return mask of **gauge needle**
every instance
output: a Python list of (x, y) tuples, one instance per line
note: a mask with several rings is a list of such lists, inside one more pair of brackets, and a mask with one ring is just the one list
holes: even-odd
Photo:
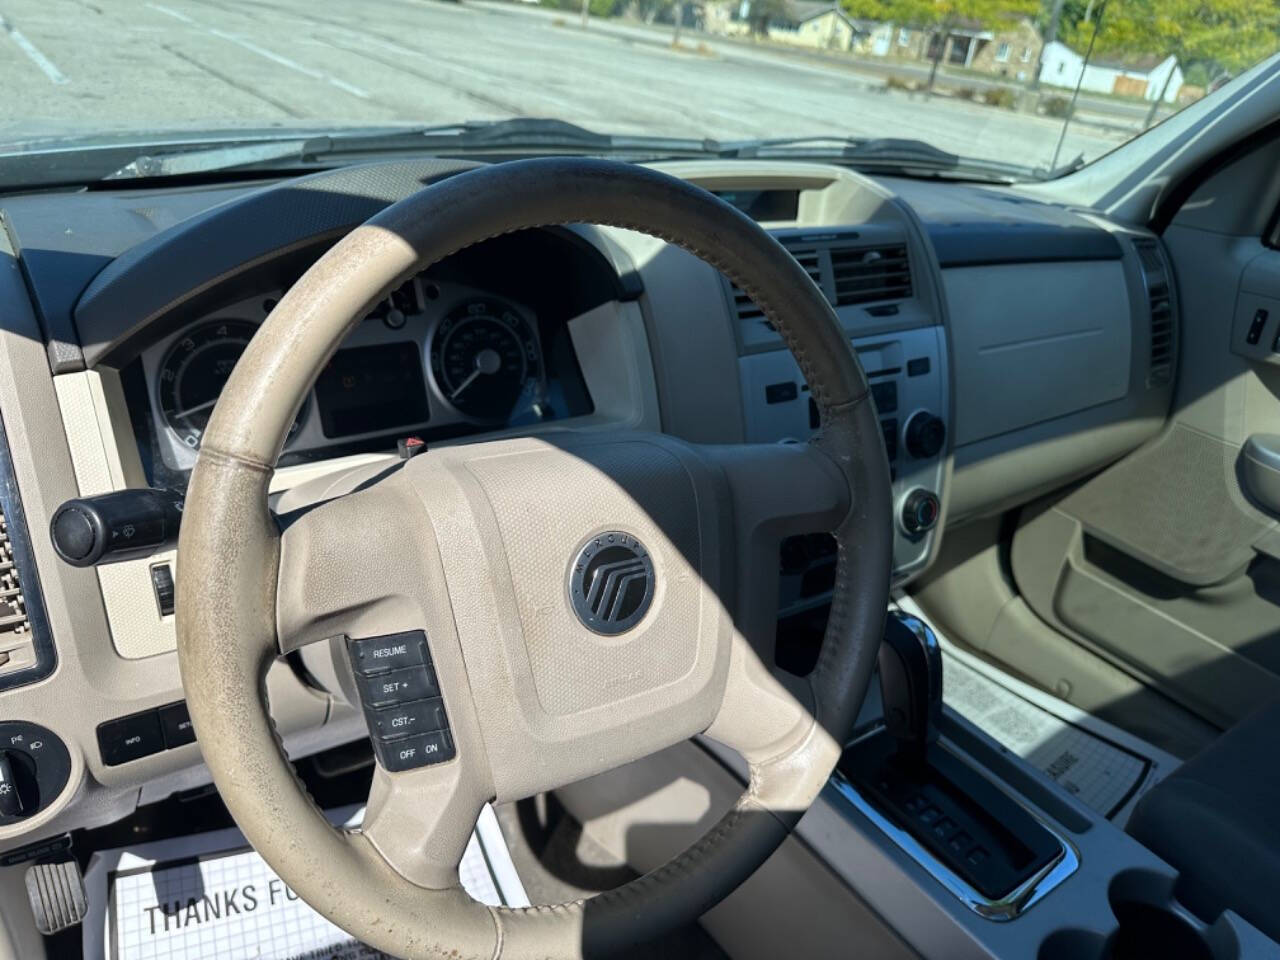
[(190, 415), (212, 407), (217, 403), (218, 398), (217, 397), (206, 402), (175, 412), (170, 415), (173, 419), (179, 419), (184, 418)]
[(501, 358), (497, 352), (489, 347), (477, 352), (474, 363), (476, 368), (449, 394), (450, 402), (454, 400), (478, 377), (482, 374), (494, 374), (501, 368)]

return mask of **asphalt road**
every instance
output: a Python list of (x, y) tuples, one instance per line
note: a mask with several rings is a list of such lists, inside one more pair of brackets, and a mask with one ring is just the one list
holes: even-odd
[[(581, 28), (577, 16), (516, 4), (430, 0), (266, 0), (0, 0), (0, 76), (8, 106), (0, 120), (0, 142), (47, 134), (188, 130), (249, 126), (320, 127), (393, 123), (443, 123), (526, 115), (561, 118), (601, 131), (735, 139), (823, 134), (918, 137), (948, 151), (1030, 165), (1047, 165), (1062, 126), (1058, 121), (960, 101), (929, 100), (883, 89), (883, 79), (770, 51), (757, 51), (688, 33), (679, 51), (659, 32), (610, 20)], [(1098, 156), (1124, 137), (1082, 125), (1069, 131), (1061, 159)]]

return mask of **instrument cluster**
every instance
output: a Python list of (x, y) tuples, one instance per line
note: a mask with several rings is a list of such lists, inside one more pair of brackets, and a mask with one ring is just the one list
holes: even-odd
[[(540, 318), (529, 306), (466, 284), (418, 275), (396, 288), (360, 321), (328, 363), (297, 412), (280, 463), (392, 446), (396, 438), (414, 435), (426, 440), (536, 424), (591, 413), (592, 405), (563, 319)], [(282, 293), (274, 291), (234, 303), (190, 324), (144, 350), (140, 359), (148, 400), (150, 433), (164, 473), (190, 471), (217, 399), (238, 360)]]

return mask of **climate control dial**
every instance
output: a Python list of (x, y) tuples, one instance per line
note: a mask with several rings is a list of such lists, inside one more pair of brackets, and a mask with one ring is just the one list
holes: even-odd
[(910, 456), (916, 459), (925, 460), (935, 458), (944, 448), (946, 437), (946, 424), (941, 418), (927, 411), (918, 411), (908, 419), (905, 429), (905, 445)]
[(899, 517), (899, 521), (904, 532), (910, 536), (918, 536), (931, 530), (937, 523), (940, 512), (940, 503), (937, 495), (930, 491), (920, 488), (916, 488), (908, 493), (903, 499)]

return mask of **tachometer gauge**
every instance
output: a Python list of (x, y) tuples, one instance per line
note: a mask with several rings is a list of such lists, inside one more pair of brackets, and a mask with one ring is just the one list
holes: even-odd
[(465, 416), (489, 423), (506, 423), (517, 411), (522, 401), (539, 386), (542, 378), (540, 350), (534, 332), (527, 321), (510, 306), (491, 298), (473, 298), (459, 305), (448, 313), (436, 330), (431, 344), (430, 363), (437, 387), (449, 403)]
[[(235, 365), (257, 329), (256, 324), (238, 320), (214, 320), (194, 327), (172, 345), (164, 357), (158, 372), (157, 397), (161, 412), (166, 423), (184, 445), (194, 449), (198, 448), (217, 400)], [(297, 432), (301, 415), (290, 428), (290, 438)]]

